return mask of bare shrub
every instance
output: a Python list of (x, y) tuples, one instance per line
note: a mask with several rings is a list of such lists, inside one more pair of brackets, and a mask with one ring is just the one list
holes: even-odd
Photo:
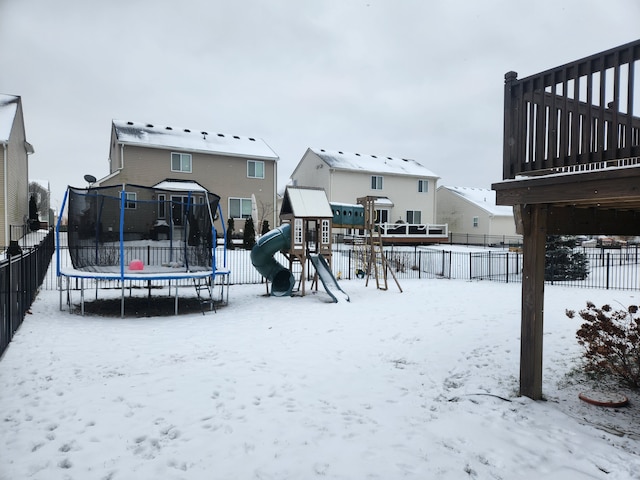
[[(578, 343), (585, 348), (584, 357), (586, 361), (585, 370), (592, 373), (610, 375), (622, 381), (632, 388), (640, 388), (640, 314), (638, 306), (632, 305), (625, 309), (614, 310), (609, 304), (598, 308), (591, 302), (587, 302), (587, 307), (579, 312), (579, 316), (585, 321), (577, 332)], [(566, 314), (570, 319), (575, 316), (575, 311), (567, 310)]]

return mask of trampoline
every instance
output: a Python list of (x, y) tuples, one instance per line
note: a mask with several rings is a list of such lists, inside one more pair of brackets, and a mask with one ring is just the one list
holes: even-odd
[[(226, 231), (218, 195), (210, 192), (194, 181), (164, 181), (152, 187), (128, 184), (114, 186), (79, 188), (69, 186), (64, 197), (56, 229), (57, 277), (66, 279), (67, 304), (71, 306), (70, 283), (73, 278), (79, 280), (81, 295), (81, 310), (84, 315), (84, 280), (91, 279), (96, 280), (96, 296), (98, 280), (115, 280), (121, 285), (121, 316), (124, 316), (125, 282), (145, 282), (150, 287), (152, 281), (168, 281), (170, 295), (172, 283), (175, 287), (175, 313), (178, 314), (178, 280), (193, 279), (193, 287), (200, 300), (202, 292), (208, 292), (203, 302), (214, 308), (213, 289), (216, 283), (216, 277), (220, 277), (220, 300), (224, 300), (225, 288), (228, 301), (229, 271), (226, 267)], [(65, 207), (67, 212), (67, 241), (71, 267), (61, 267), (61, 254), (60, 229)], [(217, 232), (213, 222), (220, 220), (224, 247), (222, 258), (216, 258)], [(60, 280), (60, 308), (62, 309), (64, 288)]]

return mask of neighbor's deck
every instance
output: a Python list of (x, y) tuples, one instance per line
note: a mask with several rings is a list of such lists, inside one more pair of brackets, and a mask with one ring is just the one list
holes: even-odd
[[(420, 224), (398, 223), (381, 223), (376, 225), (376, 229), (379, 230), (383, 245), (418, 245), (438, 243), (449, 243), (448, 224)], [(352, 234), (344, 237), (346, 243), (352, 243), (365, 240), (369, 235), (361, 234)]]

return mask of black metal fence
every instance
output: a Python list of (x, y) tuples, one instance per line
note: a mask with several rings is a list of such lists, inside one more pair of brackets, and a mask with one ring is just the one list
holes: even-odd
[[(441, 249), (422, 247), (385, 247), (384, 251), (388, 265), (399, 280), (406, 279), (437, 278), (496, 281), (501, 282), (521, 282), (523, 260), (521, 252), (496, 249), (481, 251), (459, 251), (441, 244)], [(613, 250), (594, 249), (581, 249), (587, 261), (588, 274), (584, 279), (549, 281), (548, 284), (558, 284), (586, 288), (623, 289), (629, 290), (640, 289), (640, 254), (636, 248)], [(358, 278), (357, 271), (366, 271), (367, 259), (364, 249), (342, 244), (335, 247), (332, 258), (332, 271), (338, 279), (350, 280)], [(228, 251), (225, 265), (231, 272), (229, 278), (230, 284), (257, 284), (265, 281), (251, 264), (250, 252), (242, 249)], [(55, 268), (50, 268), (42, 288), (57, 289)], [(93, 281), (98, 288), (118, 288), (118, 281)], [(63, 248), (61, 256), (61, 268), (71, 268), (70, 261)], [(277, 252), (274, 258), (289, 268), (288, 258)], [(146, 250), (135, 252), (142, 258), (152, 258), (155, 253)], [(301, 271), (301, 265), (293, 263), (293, 272), (297, 279)], [(223, 266), (223, 252), (221, 248), (217, 252), (219, 268)], [(310, 264), (306, 270), (312, 275), (314, 270)], [(184, 280), (184, 286), (190, 285), (190, 280)]]
[(517, 235), (513, 236), (503, 235), (475, 234), (461, 233), (449, 233), (449, 244), (473, 246), (492, 247), (500, 247), (506, 249), (513, 247), (522, 247), (522, 236)]
[(35, 297), (38, 289), (47, 275), (52, 256), (55, 250), (54, 235), (51, 230), (37, 246), (22, 246), (20, 252), (0, 260), (0, 357), (4, 352), (21, 324)]

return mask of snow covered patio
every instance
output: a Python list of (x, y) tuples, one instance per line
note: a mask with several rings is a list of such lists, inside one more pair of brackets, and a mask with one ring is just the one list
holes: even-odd
[(0, 363), (0, 453), (0, 480), (110, 479), (305, 479), (318, 477), (336, 479), (625, 479), (640, 478), (640, 394), (624, 390), (632, 402), (627, 408), (605, 409), (580, 402), (577, 394), (590, 387), (577, 370), (581, 352), (574, 335), (581, 321), (565, 317), (565, 309), (581, 310), (587, 300), (619, 306), (639, 302), (638, 293), (546, 286), (545, 300), (544, 402), (517, 396), (520, 340), (520, 285), (456, 280), (403, 280), (403, 290), (378, 291), (358, 280), (340, 282), (352, 301), (333, 304), (323, 291), (300, 298), (264, 297), (264, 285), (233, 286), (233, 301), (216, 313), (133, 319), (81, 316), (59, 311), (57, 291), (42, 291)]

